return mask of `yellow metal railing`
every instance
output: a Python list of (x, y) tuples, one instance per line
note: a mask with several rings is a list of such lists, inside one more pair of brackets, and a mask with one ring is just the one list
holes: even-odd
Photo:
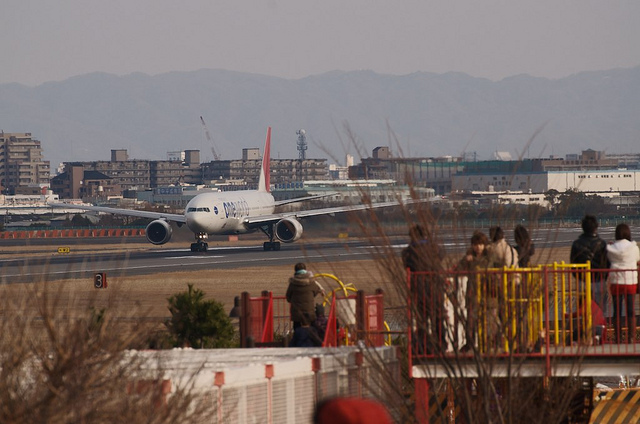
[[(528, 268), (492, 268), (473, 272), (470, 276), (475, 281), (478, 311), (478, 347), (481, 352), (486, 352), (495, 346), (507, 353), (515, 349), (521, 352), (530, 351), (542, 335), (543, 328), (550, 331), (552, 345), (561, 346), (571, 343), (575, 332), (590, 338), (593, 326), (591, 304), (591, 276), (589, 264), (567, 264), (561, 262)], [(544, 294), (549, 296), (548, 306), (549, 310), (545, 311)]]

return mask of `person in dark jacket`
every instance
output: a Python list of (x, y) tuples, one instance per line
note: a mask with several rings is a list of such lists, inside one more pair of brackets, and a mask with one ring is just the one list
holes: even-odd
[(410, 230), (410, 243), (401, 253), (404, 266), (415, 274), (412, 278), (412, 293), (417, 298), (415, 303), (417, 323), (417, 349), (424, 352), (425, 346), (430, 353), (442, 352), (446, 351), (444, 319), (444, 312), (445, 281), (441, 274), (443, 270), (442, 261), (445, 256), (445, 252), (433, 239), (428, 237), (425, 228), (420, 225), (414, 225)]
[(306, 313), (308, 317), (309, 322), (314, 322), (316, 318), (315, 309), (315, 297), (322, 292), (322, 288), (313, 278), (313, 274), (307, 271), (305, 263), (297, 263), (294, 268), (294, 275), (289, 280), (289, 285), (286, 292), (286, 298), (290, 305), (291, 320), (295, 329), (300, 326)]
[(314, 321), (312, 325), (316, 330), (320, 338), (324, 340), (328, 323), (328, 318), (325, 316), (324, 307), (322, 304), (317, 304), (315, 307), (316, 316), (316, 320)]
[(319, 336), (315, 328), (311, 326), (309, 316), (305, 313), (302, 318), (301, 325), (294, 329), (294, 333), (292, 338), (289, 344), (289, 347), (321, 347), (323, 342)]
[[(602, 270), (610, 267), (607, 255), (606, 242), (601, 238), (597, 234), (598, 223), (596, 217), (592, 215), (585, 215), (581, 223), (583, 232), (573, 243), (571, 248), (570, 259), (570, 263), (591, 263), (591, 269)], [(606, 273), (597, 271), (592, 273), (591, 284), (591, 288), (592, 298), (607, 317), (607, 305), (605, 284), (606, 280)], [(578, 277), (580, 281), (584, 281), (584, 274), (579, 273)]]
[(515, 249), (518, 255), (518, 266), (526, 268), (531, 266), (531, 259), (535, 253), (535, 248), (534, 244), (531, 239), (527, 230), (523, 225), (518, 224), (514, 229), (514, 239), (516, 243)]

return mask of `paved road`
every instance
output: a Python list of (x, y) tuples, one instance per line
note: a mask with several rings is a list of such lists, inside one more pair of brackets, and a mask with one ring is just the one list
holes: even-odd
[[(31, 256), (26, 255), (18, 258), (0, 258), (0, 283), (8, 283), (79, 278), (89, 278), (96, 272), (106, 272), (114, 276), (153, 274), (165, 271), (217, 269), (231, 269), (239, 267), (290, 264), (296, 260), (305, 261), (313, 260), (337, 261), (371, 259), (375, 249), (370, 242), (355, 240), (315, 243), (304, 243), (282, 244), (282, 249), (277, 252), (264, 252), (260, 241), (251, 246), (211, 248), (207, 253), (191, 253), (185, 242), (185, 248), (168, 248), (116, 253), (102, 252), (81, 253), (69, 255)], [(557, 228), (552, 230), (542, 229), (533, 235), (537, 249), (569, 246), (579, 233), (575, 229)], [(461, 252), (467, 245), (471, 230), (463, 234), (443, 234), (442, 241), (449, 253)], [(406, 237), (397, 237), (390, 240), (391, 245), (396, 252), (406, 244)], [(605, 240), (613, 240), (613, 228), (602, 228), (600, 232)], [(32, 246), (37, 246), (35, 239), (22, 242)], [(64, 240), (58, 240), (57, 245), (68, 245)], [(16, 245), (17, 251), (21, 247)]]

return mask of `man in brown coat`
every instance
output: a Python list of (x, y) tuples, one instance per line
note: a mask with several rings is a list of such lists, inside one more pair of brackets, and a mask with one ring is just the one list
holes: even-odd
[(291, 304), (290, 310), (291, 314), (291, 319), (294, 325), (294, 329), (300, 327), (305, 316), (312, 323), (316, 320), (315, 307), (315, 296), (323, 292), (322, 288), (313, 278), (313, 274), (307, 271), (305, 263), (296, 263), (294, 270), (294, 276), (289, 279), (289, 285), (287, 289), (286, 296), (287, 301)]

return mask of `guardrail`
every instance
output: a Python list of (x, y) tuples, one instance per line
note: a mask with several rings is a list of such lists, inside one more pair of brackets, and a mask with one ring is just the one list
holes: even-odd
[[(640, 355), (640, 342), (636, 329), (621, 328), (618, 337), (626, 340), (626, 331), (636, 331), (629, 343), (624, 344), (615, 339), (615, 322), (625, 317), (615, 317), (610, 311), (611, 302), (606, 287), (606, 274), (612, 270), (591, 270), (589, 264), (555, 263), (533, 268), (510, 268), (477, 270), (473, 272), (407, 272), (409, 322), (408, 334), (411, 360), (416, 360), (471, 351), (481, 354), (535, 356), (545, 355), (582, 356)], [(638, 270), (614, 270), (617, 272)]]

